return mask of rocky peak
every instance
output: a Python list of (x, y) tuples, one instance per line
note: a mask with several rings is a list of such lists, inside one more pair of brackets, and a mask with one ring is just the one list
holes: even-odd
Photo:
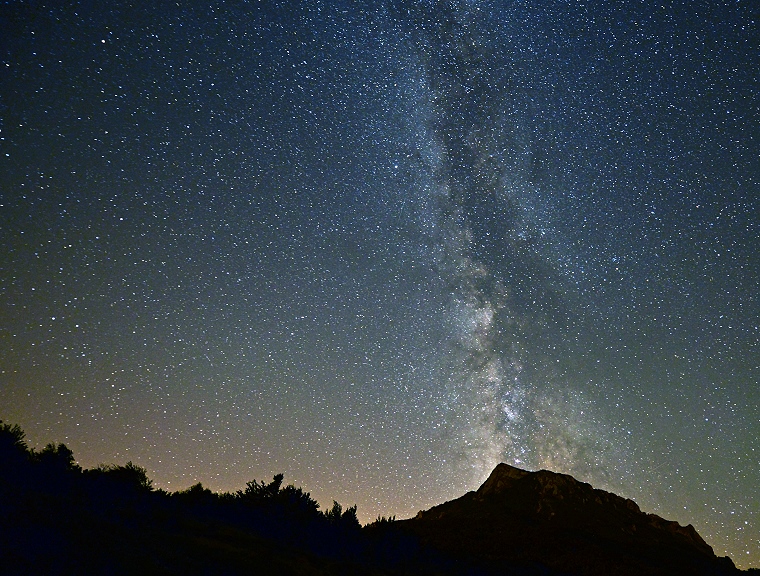
[(530, 472), (511, 466), (505, 463), (499, 463), (491, 473), (488, 478), (477, 491), (477, 494), (481, 496), (500, 493), (512, 487), (516, 481), (530, 474)]
[(712, 549), (690, 525), (685, 526), (641, 511), (635, 502), (577, 480), (571, 476), (544, 470), (530, 472), (502, 463), (497, 466), (478, 490), (418, 514), (415, 519), (400, 522), (401, 526), (435, 547), (464, 556), (486, 558), (495, 565), (541, 565), (563, 574), (591, 575), (612, 573), (629, 576), (654, 575), (721, 575), (738, 573), (729, 558), (716, 558)]

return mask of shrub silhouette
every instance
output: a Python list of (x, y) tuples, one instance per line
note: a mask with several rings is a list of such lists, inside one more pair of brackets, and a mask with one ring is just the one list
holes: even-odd
[(238, 491), (238, 495), (245, 503), (258, 503), (262, 501), (274, 499), (279, 494), (284, 477), (283, 473), (274, 476), (272, 483), (267, 484), (253, 480), (246, 483), (246, 489), (243, 491)]
[(13, 425), (7, 424), (0, 420), (0, 455), (4, 457), (8, 454), (16, 454), (16, 453), (28, 455), (28, 448), (26, 443), (24, 431), (16, 424)]
[(100, 465), (95, 471), (96, 475), (101, 475), (110, 484), (117, 486), (123, 490), (133, 490), (139, 492), (148, 492), (152, 491), (152, 480), (148, 477), (146, 468), (135, 465), (130, 461), (125, 465)]
[(202, 504), (208, 504), (216, 500), (215, 495), (212, 491), (207, 488), (203, 487), (202, 483), (199, 482), (182, 491), (177, 492), (173, 495), (178, 499), (191, 505)]
[(396, 521), (396, 516), (395, 515), (388, 517), (383, 516), (379, 516), (376, 520), (371, 523), (366, 526), (368, 527), (379, 527), (383, 526), (388, 525)]
[(245, 505), (257, 508), (271, 512), (275, 511), (291, 518), (296, 517), (305, 522), (311, 521), (318, 517), (319, 504), (308, 493), (292, 485), (282, 487), (284, 474), (276, 474), (271, 483), (267, 484), (254, 480), (246, 483), (246, 490), (237, 492), (238, 499)]
[[(414, 546), (403, 537), (362, 530), (355, 505), (345, 509), (336, 501), (322, 513), (310, 493), (292, 485), (283, 486), (284, 474), (276, 474), (270, 482), (251, 480), (242, 491), (218, 494), (198, 483), (174, 493), (154, 489), (146, 469), (130, 461), (123, 465), (102, 465), (87, 471), (78, 466), (70, 449), (64, 444), (49, 443), (39, 452), (28, 448), (22, 428), (0, 422), (0, 524), (7, 535), (0, 539), (0, 572), (12, 574), (146, 574), (351, 573), (378, 574), (378, 567), (384, 567), (409, 566), (405, 573), (427, 573)], [(283, 569), (267, 568), (268, 561), (275, 561)]]
[(331, 509), (325, 511), (324, 514), (325, 518), (331, 523), (344, 529), (357, 529), (361, 527), (357, 517), (357, 506), (355, 505), (343, 511), (342, 507), (337, 501), (333, 501), (333, 505)]
[(28, 461), (31, 455), (26, 443), (24, 431), (17, 424), (11, 425), (4, 423), (0, 419), (0, 466), (10, 469), (14, 465), (19, 465)]
[(64, 444), (49, 443), (39, 452), (35, 454), (37, 461), (45, 468), (49, 470), (61, 473), (70, 472), (80, 472), (81, 468), (76, 463), (73, 452)]

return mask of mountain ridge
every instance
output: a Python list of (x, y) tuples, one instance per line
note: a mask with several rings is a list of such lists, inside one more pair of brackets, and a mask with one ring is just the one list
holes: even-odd
[(718, 558), (693, 527), (643, 513), (634, 502), (565, 475), (547, 471), (530, 472), (501, 463), (478, 489), (404, 520), (382, 518), (362, 527), (357, 519), (355, 505), (344, 510), (337, 502), (323, 511), (307, 491), (283, 483), (283, 474), (276, 474), (270, 482), (253, 480), (234, 493), (215, 493), (198, 483), (176, 493), (154, 488), (145, 468), (131, 463), (82, 469), (66, 445), (50, 443), (40, 451), (28, 447), (22, 428), (0, 423), (0, 574), (85, 574), (152, 575), (260, 574), (416, 576), (420, 574), (443, 576), (519, 576), (670, 575), (723, 576), (760, 573), (756, 568), (741, 573), (728, 558)]
[(477, 490), (419, 513), (413, 518), (399, 522), (401, 529), (419, 538), (425, 544), (461, 557), (480, 558), (490, 567), (513, 564), (529, 567), (544, 567), (556, 572), (588, 576), (599, 574), (641, 575), (690, 574), (720, 575), (740, 573), (729, 557), (719, 557), (690, 524), (686, 526), (642, 511), (634, 501), (594, 487), (569, 475), (543, 470), (531, 472), (501, 462)]

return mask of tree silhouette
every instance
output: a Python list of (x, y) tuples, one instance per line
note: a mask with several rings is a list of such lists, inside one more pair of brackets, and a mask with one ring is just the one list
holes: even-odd
[(254, 480), (246, 483), (246, 489), (238, 492), (239, 497), (244, 501), (248, 503), (255, 503), (269, 499), (274, 499), (279, 493), (285, 475), (280, 473), (275, 475), (272, 482), (268, 484)]
[(11, 425), (0, 422), (0, 487), (5, 486), (5, 490), (24, 490), (27, 484), (31, 473), (31, 461), (32, 455), (26, 444), (24, 431), (17, 424)]
[[(408, 573), (431, 573), (414, 568), (418, 552), (401, 537), (362, 531), (355, 505), (345, 509), (336, 501), (322, 513), (310, 493), (291, 484), (284, 486), (284, 474), (276, 474), (270, 482), (253, 480), (234, 493), (216, 494), (199, 483), (174, 493), (154, 489), (146, 469), (130, 461), (124, 465), (103, 465), (85, 471), (76, 463), (73, 452), (64, 444), (50, 443), (38, 451), (28, 448), (22, 428), (0, 422), (0, 547), (0, 572), (11, 574), (171, 574), (274, 574), (287, 573), (320, 574), (333, 573), (394, 574), (395, 567), (410, 562)], [(389, 571), (376, 571), (376, 565), (389, 566)], [(267, 568), (272, 560), (279, 568)]]
[(64, 444), (48, 443), (41, 451), (36, 454), (36, 460), (45, 468), (49, 470), (63, 473), (64, 472), (81, 471), (81, 468), (76, 464), (73, 452)]
[(16, 462), (29, 459), (29, 451), (26, 443), (24, 431), (16, 424), (12, 425), (6, 424), (0, 420), (0, 463), (7, 463)]
[(125, 489), (132, 489), (138, 492), (150, 492), (152, 489), (152, 480), (148, 477), (146, 469), (134, 464), (130, 461), (125, 465), (101, 465), (97, 469), (108, 481)]
[(360, 528), (361, 526), (357, 517), (357, 506), (355, 505), (343, 511), (342, 507), (337, 501), (333, 501), (333, 505), (331, 509), (326, 510), (324, 513), (325, 518), (331, 523), (342, 528), (347, 529)]

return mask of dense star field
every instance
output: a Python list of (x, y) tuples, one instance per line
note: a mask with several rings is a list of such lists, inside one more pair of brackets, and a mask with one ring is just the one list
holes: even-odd
[(752, 0), (696, 2), (518, 1), (238, 2), (121, 3), (10, 1), (0, 8), (0, 419), (21, 425), (34, 446), (64, 441), (84, 467), (130, 461), (145, 467), (157, 486), (176, 491), (198, 482), (224, 492), (283, 471), (286, 482), (306, 488), (324, 506), (356, 503), (363, 523), (381, 514), (405, 517), (476, 488), (499, 461), (531, 470), (549, 468), (633, 499), (646, 511), (693, 525), (719, 555), (730, 555), (739, 567), (760, 567), (760, 135), (760, 9)]

